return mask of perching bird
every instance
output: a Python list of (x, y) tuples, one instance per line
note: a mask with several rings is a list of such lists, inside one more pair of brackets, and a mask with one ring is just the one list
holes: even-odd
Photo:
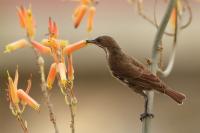
[(141, 116), (141, 120), (146, 117), (152, 117), (153, 115), (147, 113), (147, 107), (148, 99), (144, 91), (149, 90), (155, 90), (162, 93), (167, 95), (177, 102), (178, 104), (182, 104), (184, 99), (186, 98), (184, 94), (178, 92), (172, 89), (163, 82), (159, 77), (155, 75), (150, 71), (144, 65), (134, 58), (127, 55), (122, 50), (117, 43), (112, 37), (106, 36), (101, 36), (93, 40), (86, 40), (87, 43), (92, 43), (104, 49), (106, 53), (106, 55), (108, 62), (109, 67), (114, 77), (118, 79), (125, 84), (130, 88), (140, 95), (144, 96), (145, 100), (145, 111)]

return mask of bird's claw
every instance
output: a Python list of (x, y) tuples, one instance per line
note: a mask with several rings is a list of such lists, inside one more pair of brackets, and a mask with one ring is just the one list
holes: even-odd
[(141, 114), (140, 116), (140, 120), (143, 121), (144, 119), (149, 117), (150, 118), (154, 118), (154, 114), (148, 113), (144, 112), (146, 113)]

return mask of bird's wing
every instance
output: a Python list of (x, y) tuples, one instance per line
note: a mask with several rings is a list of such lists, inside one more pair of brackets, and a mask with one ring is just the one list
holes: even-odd
[(131, 76), (134, 80), (137, 85), (138, 82), (138, 85), (142, 83), (146, 85), (149, 85), (145, 87), (149, 87), (148, 86), (151, 88), (155, 87), (158, 88), (159, 88), (163, 86), (163, 83), (158, 76), (154, 75), (152, 72), (151, 73), (147, 67), (146, 67), (141, 63), (135, 59), (131, 58), (129, 58), (130, 62), (131, 60), (132, 66), (129, 71), (131, 75)]
[(136, 66), (140, 68), (145, 68), (145, 65), (141, 63), (141, 62), (136, 59), (132, 57), (128, 57), (131, 63)]

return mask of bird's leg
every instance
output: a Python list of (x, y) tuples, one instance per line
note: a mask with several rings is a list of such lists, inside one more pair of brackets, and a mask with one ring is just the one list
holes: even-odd
[(148, 96), (144, 93), (145, 106), (144, 107), (144, 113), (140, 115), (140, 120), (142, 121), (146, 118), (148, 117), (153, 118), (154, 116), (154, 115), (150, 113), (149, 114), (147, 110), (148, 106), (147, 108), (148, 104)]

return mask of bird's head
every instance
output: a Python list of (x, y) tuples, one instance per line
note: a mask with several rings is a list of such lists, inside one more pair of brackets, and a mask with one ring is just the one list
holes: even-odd
[(112, 37), (108, 36), (101, 36), (99, 37), (95, 38), (97, 39), (91, 40), (86, 40), (87, 43), (91, 43), (96, 45), (104, 49), (108, 49), (108, 50), (112, 49), (119, 48), (118, 44), (117, 43)]

